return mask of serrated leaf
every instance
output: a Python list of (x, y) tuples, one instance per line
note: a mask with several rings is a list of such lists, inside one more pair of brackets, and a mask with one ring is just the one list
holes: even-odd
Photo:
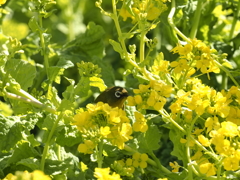
[(5, 117), (1, 115), (0, 116), (0, 137), (1, 141), (0, 146), (0, 151), (6, 150), (7, 151), (11, 149), (22, 137), (22, 134), (23, 128), (21, 124), (20, 118), (18, 117)]
[(74, 65), (72, 61), (64, 58), (62, 57), (60, 57), (60, 59), (57, 64), (57, 67), (60, 67), (66, 69), (73, 67), (74, 67)]
[(7, 61), (5, 68), (6, 72), (10, 74), (16, 81), (17, 82), (22, 86), (20, 87), (24, 90), (28, 90), (27, 89), (32, 86), (34, 78), (35, 78), (36, 74), (36, 70), (35, 66), (34, 66), (28, 62), (23, 60), (17, 59), (11, 59)]
[(60, 146), (68, 146), (70, 147), (76, 144), (79, 144), (82, 140), (81, 136), (79, 132), (76, 128), (75, 126), (67, 125), (59, 132), (59, 136), (58, 134), (56, 141)]
[(60, 84), (60, 76), (63, 75), (64, 69), (56, 66), (52, 66), (48, 68), (48, 77), (51, 82), (57, 82), (55, 83)]
[(119, 53), (122, 58), (123, 56), (123, 52), (124, 52), (120, 44), (120, 43), (117, 42), (111, 39), (110, 38), (109, 42), (113, 47), (115, 51)]
[(15, 163), (23, 159), (29, 158), (32, 157), (39, 157), (40, 155), (31, 145), (29, 142), (25, 141), (19, 141), (14, 148), (14, 150), (12, 156), (8, 159), (8, 163), (9, 165), (13, 163)]
[(22, 165), (29, 168), (33, 171), (38, 169), (40, 168), (40, 164), (39, 159), (33, 158), (29, 158), (25, 159), (22, 159), (15, 164), (18, 165)]
[(171, 129), (169, 133), (169, 136), (174, 145), (173, 147), (174, 147), (173, 151), (170, 153), (175, 156), (180, 160), (184, 160), (183, 161), (187, 162), (185, 151), (186, 153), (186, 145), (180, 142), (180, 141), (182, 137), (183, 136), (181, 131), (176, 129)]
[(61, 103), (61, 99), (59, 98), (57, 89), (55, 87), (51, 87), (50, 91), (48, 91), (48, 95), (47, 98), (53, 103), (55, 107), (59, 107), (60, 103)]
[(71, 42), (64, 47), (66, 47), (63, 53), (66, 57), (66, 54), (71, 54), (72, 58), (71, 59), (77, 60), (76, 57), (78, 57), (78, 63), (80, 58), (80, 60), (89, 60), (89, 58), (92, 58), (96, 56), (100, 58), (103, 58), (104, 54), (104, 47), (105, 47), (103, 42), (104, 34), (105, 34), (104, 29), (100, 26), (92, 22), (90, 22), (87, 26), (86, 32), (82, 34), (76, 39)]
[(69, 85), (66, 89), (62, 94), (64, 98), (65, 99), (69, 100), (73, 102), (75, 100), (74, 85)]
[(90, 86), (97, 87), (98, 87), (101, 92), (105, 90), (107, 88), (105, 84), (104, 83), (104, 82), (101, 78), (97, 77), (90, 77)]
[(29, 24), (30, 29), (34, 32), (35, 32), (40, 29), (40, 27), (37, 22), (36, 18), (33, 16), (29, 21), (28, 26)]

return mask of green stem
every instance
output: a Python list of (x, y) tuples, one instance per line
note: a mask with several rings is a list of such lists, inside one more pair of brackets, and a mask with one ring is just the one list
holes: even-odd
[[(142, 33), (141, 31), (140, 40), (140, 63), (144, 61), (145, 57), (145, 38), (146, 32), (142, 29), (141, 28)], [(144, 26), (143, 24), (143, 26), (141, 25), (143, 28)]]
[(197, 8), (194, 15), (192, 28), (190, 34), (190, 38), (193, 39), (195, 38), (198, 30), (199, 20), (200, 20), (201, 12), (202, 8), (203, 0), (198, 0)]
[(192, 120), (190, 128), (188, 128), (187, 135), (188, 139), (187, 137), (187, 156), (189, 167), (188, 165), (189, 169), (188, 167), (189, 174), (188, 172), (188, 178), (192, 179), (193, 178), (192, 175), (192, 171), (194, 171), (194, 173), (198, 176), (199, 174), (191, 162), (191, 161), (190, 144), (189, 146), (190, 142), (190, 138), (189, 138), (191, 135), (192, 130), (196, 121), (198, 118), (198, 116), (197, 116)]
[(68, 23), (68, 40), (69, 42), (73, 40), (74, 40), (75, 37), (74, 32), (73, 17), (74, 16), (73, 9), (73, 3), (71, 2), (69, 2), (67, 7)]
[[(116, 6), (116, 2), (117, 1), (113, 0), (112, 1), (113, 14), (111, 14), (111, 18), (112, 18), (115, 24), (115, 25), (118, 35), (119, 38), (118, 39), (120, 43), (123, 50), (123, 57), (133, 66), (138, 69), (138, 71), (142, 72), (145, 77), (150, 80), (152, 80), (153, 79), (147, 71), (146, 69), (142, 68), (140, 68), (136, 62), (132, 59), (130, 57), (128, 54), (128, 52), (125, 43), (125, 39), (123, 37), (122, 33), (118, 19), (117, 11)], [(144, 60), (144, 44), (146, 31), (142, 31), (141, 35), (140, 48), (140, 62)]]
[(227, 76), (231, 77), (230, 78), (239, 89), (240, 87), (238, 83), (233, 77), (231, 74), (228, 69), (227, 69), (217, 61), (214, 61), (219, 67), (221, 69), (227, 74)]
[(159, 113), (160, 114), (167, 119), (176, 127), (185, 134), (187, 134), (187, 131), (186, 133), (185, 129), (182, 128), (177, 122), (173, 120), (169, 114), (163, 109), (164, 110), (160, 110)]
[(232, 24), (231, 31), (230, 29), (229, 39), (230, 41), (233, 37), (233, 34), (237, 23), (240, 12), (240, 1), (238, 1), (238, 4), (237, 11), (235, 11), (236, 13), (234, 16), (234, 18)]
[(185, 36), (175, 25), (173, 21), (173, 18), (176, 8), (175, 0), (172, 0), (171, 6), (171, 10), (168, 16), (168, 21), (170, 25), (179, 36), (186, 41), (186, 42), (191, 43), (190, 39)]
[(101, 140), (101, 141), (98, 145), (97, 154), (98, 158), (97, 156), (98, 168), (102, 168), (103, 158), (103, 140)]
[(40, 170), (43, 171), (44, 171), (45, 162), (46, 158), (49, 148), (52, 137), (56, 129), (59, 122), (62, 117), (62, 115), (58, 116), (58, 117), (51, 130), (48, 136), (47, 141), (45, 144), (41, 160), (40, 165)]
[(35, 107), (42, 109), (53, 114), (56, 114), (57, 113), (56, 110), (49, 107), (45, 105), (38, 101), (34, 101), (24, 97), (11, 93), (7, 92), (5, 92), (6, 97), (12, 99), (18, 100), (25, 103), (30, 104)]
[[(42, 54), (44, 58), (44, 63), (45, 69), (47, 76), (48, 78), (49, 76), (48, 71), (49, 65), (48, 56), (46, 50), (45, 40), (44, 39), (43, 32), (39, 31), (40, 40), (42, 49)], [(39, 24), (41, 28), (43, 27), (42, 22), (42, 17), (43, 19), (42, 15), (39, 14)]]

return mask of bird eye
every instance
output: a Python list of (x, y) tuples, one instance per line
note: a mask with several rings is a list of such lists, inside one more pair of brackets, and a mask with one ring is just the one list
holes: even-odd
[(115, 93), (115, 97), (118, 98), (122, 97), (121, 96), (121, 92), (120, 91), (116, 91)]

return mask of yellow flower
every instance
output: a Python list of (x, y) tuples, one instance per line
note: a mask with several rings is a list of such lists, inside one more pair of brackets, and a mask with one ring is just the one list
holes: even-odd
[(104, 126), (106, 127), (100, 127), (100, 133), (103, 137), (107, 137), (107, 135), (109, 135), (111, 133), (110, 128), (109, 126)]
[(51, 180), (51, 178), (47, 175), (45, 175), (42, 171), (38, 170), (36, 170), (30, 173), (27, 171), (21, 172), (23, 171), (18, 171), (14, 174), (16, 175), (11, 174), (11, 173), (6, 176), (3, 180), (16, 180), (20, 179), (27, 180)]
[(194, 94), (192, 97), (191, 101), (188, 105), (188, 108), (192, 110), (196, 110), (195, 111), (198, 115), (202, 115), (205, 111), (205, 108), (210, 104), (209, 100), (203, 100), (201, 96), (198, 94)]
[(178, 61), (174, 61), (170, 63), (170, 66), (174, 68), (174, 72), (176, 73), (180, 73), (181, 72), (189, 69), (189, 67), (188, 63), (186, 59), (181, 59)]
[(225, 170), (231, 171), (235, 171), (239, 169), (239, 159), (238, 159), (234, 157), (226, 157), (223, 161), (223, 165)]
[(134, 153), (132, 158), (133, 160), (133, 166), (136, 167), (146, 168), (147, 166), (147, 162), (146, 162), (148, 159), (148, 155), (144, 153), (145, 154), (141, 154), (137, 152), (138, 153)]
[(231, 122), (222, 122), (221, 124), (221, 128), (217, 131), (220, 133), (224, 135), (224, 136), (231, 137), (231, 138), (239, 135), (239, 133), (238, 126), (235, 124)]
[(207, 177), (212, 176), (216, 174), (216, 169), (214, 165), (215, 164), (209, 163), (204, 163), (199, 166), (200, 171), (202, 174), (206, 174)]
[(218, 117), (216, 116), (212, 117), (207, 118), (206, 123), (205, 121), (205, 126), (207, 129), (207, 133), (212, 130), (212, 129), (217, 130), (220, 128), (220, 124), (218, 120)]
[(210, 146), (211, 143), (210, 143), (209, 139), (203, 136), (204, 135), (199, 135), (198, 137), (198, 141), (204, 146)]
[(128, 17), (133, 19), (134, 18), (128, 11), (125, 7), (122, 7), (120, 10), (119, 14), (123, 19), (123, 21), (126, 21)]
[(179, 169), (180, 167), (176, 161), (173, 162), (175, 163), (170, 162), (169, 164), (172, 168), (173, 169), (172, 172), (179, 172)]
[(141, 104), (142, 102), (142, 97), (140, 95), (136, 95), (135, 97), (134, 95), (134, 99), (136, 103), (137, 104)]
[(6, 3), (6, 0), (0, 0), (0, 7), (1, 5)]
[(135, 98), (132, 96), (128, 96), (127, 101), (127, 105), (130, 106), (135, 106), (136, 105)]
[(86, 154), (92, 154), (93, 152), (94, 147), (95, 149), (95, 144), (90, 140), (84, 140), (84, 144), (79, 144), (78, 149), (79, 152)]
[(162, 11), (160, 11), (162, 10), (156, 7), (152, 6), (153, 7), (150, 7), (148, 12), (147, 15), (147, 19), (151, 21), (157, 18), (158, 18)]
[(148, 128), (147, 121), (142, 114), (136, 111), (134, 113), (136, 120), (134, 124), (133, 125), (133, 130), (137, 132), (139, 131), (142, 132), (146, 132)]
[(115, 173), (115, 172), (110, 175), (110, 168), (95, 168), (94, 177), (98, 178), (96, 179), (99, 180), (121, 180), (120, 175)]
[(231, 122), (239, 126), (240, 126), (240, 109), (237, 107), (230, 107), (229, 115), (227, 116), (226, 120)]

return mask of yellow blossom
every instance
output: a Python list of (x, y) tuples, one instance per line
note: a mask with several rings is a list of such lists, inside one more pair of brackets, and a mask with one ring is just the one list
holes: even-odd
[(172, 162), (174, 163), (170, 162), (169, 164), (173, 170), (171, 171), (174, 172), (179, 172), (179, 169), (180, 167), (176, 161)]
[(32, 172), (31, 173), (27, 171), (21, 172), (23, 171), (18, 171), (14, 174), (16, 175), (11, 174), (11, 173), (6, 176), (3, 180), (19, 180), (17, 179), (26, 180), (51, 180), (51, 178), (47, 175), (45, 175), (42, 171), (38, 170), (36, 170)]
[(3, 4), (5, 4), (7, 0), (0, 0), (0, 6)]
[(204, 164), (200, 164), (199, 168), (201, 173), (204, 174), (206, 174), (207, 177), (212, 176), (216, 174), (216, 169), (214, 165), (215, 164), (209, 163), (202, 163)]
[(238, 159), (234, 157), (226, 157), (223, 161), (223, 165), (225, 170), (231, 171), (235, 171), (239, 169), (239, 159)]
[(204, 135), (199, 135), (198, 137), (198, 141), (204, 146), (210, 146), (211, 143), (210, 143), (209, 139), (203, 136)]
[(240, 108), (236, 107), (230, 107), (229, 115), (227, 116), (226, 120), (231, 122), (239, 126), (240, 126)]
[(128, 11), (125, 7), (122, 7), (120, 10), (119, 14), (123, 19), (123, 21), (126, 21), (128, 17), (134, 19), (134, 18)]
[(134, 124), (133, 125), (133, 130), (137, 132), (139, 131), (142, 132), (146, 132), (148, 128), (147, 121), (142, 114), (136, 111), (134, 113), (136, 120)]
[(90, 140), (86, 140), (85, 139), (84, 144), (79, 144), (78, 149), (79, 152), (86, 154), (92, 154), (93, 152), (94, 147), (95, 149), (95, 144)]
[(127, 101), (127, 105), (130, 106), (135, 106), (136, 105), (135, 98), (132, 96), (128, 96)]
[(121, 180), (120, 175), (115, 173), (114, 171), (111, 176), (110, 173), (110, 168), (95, 168), (94, 177), (98, 178), (96, 179), (99, 180)]
[(181, 72), (189, 69), (189, 67), (188, 63), (186, 59), (180, 59), (179, 61), (175, 61), (171, 62), (170, 66), (174, 68), (174, 72), (177, 73), (181, 73)]
[(221, 124), (221, 128), (217, 131), (220, 133), (224, 135), (225, 136), (230, 137), (234, 137), (239, 135), (239, 133), (238, 126), (235, 124), (231, 122), (222, 122)]
[(142, 102), (142, 97), (140, 95), (136, 95), (135, 97), (134, 95), (134, 99), (136, 103), (137, 104), (141, 104)]
[(133, 160), (133, 166), (136, 167), (146, 168), (147, 166), (147, 162), (146, 162), (148, 159), (148, 155), (144, 153), (145, 154), (141, 154), (137, 152), (138, 153), (134, 153), (132, 158)]
[(107, 137), (107, 135), (109, 135), (111, 133), (110, 128), (109, 126), (104, 126), (106, 127), (100, 127), (100, 133), (103, 137)]
[(205, 121), (205, 126), (207, 129), (207, 133), (212, 130), (212, 129), (217, 130), (220, 128), (220, 124), (218, 120), (218, 117), (216, 116), (212, 117), (207, 118), (206, 123)]

